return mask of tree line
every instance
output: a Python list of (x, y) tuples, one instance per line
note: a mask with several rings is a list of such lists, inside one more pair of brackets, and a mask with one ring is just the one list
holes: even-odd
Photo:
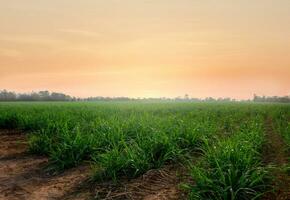
[[(173, 98), (168, 98), (164, 97), (158, 98), (140, 98), (118, 97), (102, 97), (102, 96), (83, 98), (77, 98), (63, 93), (44, 91), (35, 92), (27, 93), (18, 93), (5, 90), (0, 90), (0, 101), (136, 101), (140, 100), (153, 101), (182, 101), (187, 102), (185, 101), (196, 102), (234, 102), (238, 100), (227, 98), (218, 98), (208, 97), (204, 99), (196, 98), (192, 98), (185, 94), (182, 98), (181, 96)], [(277, 96), (270, 97), (254, 95), (253, 100), (244, 100), (242, 101), (265, 102), (273, 102), (290, 103), (290, 96), (279, 97)]]
[(275, 102), (286, 103), (290, 103), (290, 96), (285, 96), (281, 97), (277, 96), (269, 96), (271, 97), (263, 96), (258, 96), (255, 94), (254, 93), (253, 101), (256, 102)]
[(65, 94), (61, 93), (45, 91), (34, 92), (28, 93), (17, 93), (9, 91), (5, 90), (0, 90), (0, 101), (71, 101), (75, 99), (75, 98)]

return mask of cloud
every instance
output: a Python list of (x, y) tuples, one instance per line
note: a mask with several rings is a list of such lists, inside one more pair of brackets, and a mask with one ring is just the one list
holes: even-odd
[(90, 37), (99, 37), (100, 35), (101, 34), (91, 31), (76, 29), (60, 29), (57, 31), (64, 33), (72, 34), (81, 36)]
[(17, 35), (0, 35), (0, 43), (1, 41), (8, 42), (12, 42), (26, 44), (35, 44), (46, 45), (50, 45), (59, 44), (65, 42), (62, 40), (58, 39), (44, 35), (31, 35), (27, 36)]

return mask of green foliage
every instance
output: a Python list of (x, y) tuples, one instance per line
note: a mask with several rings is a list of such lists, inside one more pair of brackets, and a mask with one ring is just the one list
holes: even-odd
[(256, 199), (268, 189), (267, 182), (266, 182), (269, 177), (267, 170), (261, 163), (261, 157), (260, 153), (262, 145), (264, 141), (263, 123), (264, 123), (262, 116), (255, 116), (240, 124), (240, 129), (233, 135), (229, 137), (220, 139), (214, 142), (212, 141), (207, 141), (203, 148), (203, 152), (204, 156), (199, 164), (192, 167), (192, 176), (196, 184), (190, 187), (190, 199), (197, 199), (230, 200)]
[(289, 107), (284, 106), (283, 109), (278, 109), (276, 108), (272, 110), (272, 117), (274, 120), (274, 127), (278, 133), (279, 133), (285, 138), (285, 142), (286, 142), (288, 146), (288, 150), (290, 151), (290, 109), (286, 109)]
[(63, 134), (59, 135), (58, 141), (53, 147), (50, 151), (50, 160), (53, 167), (58, 170), (61, 170), (79, 165), (83, 160), (89, 159), (90, 153), (94, 150), (95, 140), (94, 136), (85, 134), (81, 134), (78, 130), (72, 133), (68, 132), (66, 132)]
[(51, 147), (53, 143), (52, 141), (52, 137), (48, 135), (45, 133), (42, 134), (36, 133), (29, 135), (29, 151), (32, 153), (40, 155), (48, 155), (52, 148)]
[(79, 165), (84, 161), (89, 161), (95, 170), (94, 177), (98, 179), (112, 179), (116, 181), (123, 176), (131, 178), (138, 176), (153, 168), (159, 168), (168, 163), (177, 162), (188, 159), (197, 152), (202, 152), (201, 161), (191, 169), (195, 184), (189, 186), (191, 199), (249, 199), (257, 197), (265, 190), (265, 183), (267, 172), (260, 162), (261, 158), (260, 153), (264, 137), (262, 128), (263, 118), (270, 113), (274, 116), (277, 128), (288, 142), (289, 138), (289, 106), (276, 104), (228, 103), (152, 102), (136, 102), (129, 102), (49, 102), (34, 102), (0, 103), (0, 128), (16, 128), (26, 130), (29, 134), (29, 148), (31, 152), (49, 157), (51, 167), (55, 170), (59, 171)]

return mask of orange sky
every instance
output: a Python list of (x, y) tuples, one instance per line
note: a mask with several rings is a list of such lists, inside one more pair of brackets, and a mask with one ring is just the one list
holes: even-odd
[(5, 89), (21, 92), (37, 91), (45, 89), (67, 93), (76, 96), (99, 96), (159, 97), (164, 96), (171, 97), (182, 96), (186, 93), (193, 97), (229, 97), (241, 99), (251, 98), (254, 93), (261, 95), (290, 95), (290, 0), (127, 0), (61, 0), (40, 1), (36, 0), (13, 0), (1, 2), (0, 11), (0, 89)]

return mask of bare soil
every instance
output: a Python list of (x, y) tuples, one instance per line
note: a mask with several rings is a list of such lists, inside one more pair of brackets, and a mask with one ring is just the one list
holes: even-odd
[(272, 175), (274, 176), (274, 180), (272, 184), (274, 189), (274, 191), (270, 193), (266, 194), (266, 196), (262, 199), (269, 200), (290, 200), (290, 176), (283, 170), (283, 166), (287, 165), (289, 157), (290, 157), (289, 152), (286, 151), (287, 147), (281, 135), (275, 132), (273, 125), (272, 119), (268, 118), (265, 123), (266, 139), (266, 143), (263, 149), (263, 162), (268, 165), (273, 165)]
[(28, 147), (25, 135), (18, 131), (2, 130), (0, 132), (0, 200), (38, 200), (59, 199), (66, 194), (67, 190), (68, 191), (88, 178), (89, 174), (89, 169), (87, 166), (83, 166), (69, 170), (62, 174), (53, 176), (45, 173), (44, 167), (48, 164), (48, 159), (44, 157), (30, 155), (26, 153)]
[(94, 195), (100, 199), (105, 199), (109, 200), (113, 199), (117, 199), (124, 200), (122, 199), (139, 200), (171, 200), (186, 199), (185, 195), (178, 187), (179, 184), (184, 177), (182, 174), (176, 174), (179, 173), (184, 173), (184, 169), (180, 166), (168, 165), (161, 169), (153, 169), (149, 171), (142, 176), (135, 179), (129, 180), (122, 180), (122, 182), (117, 185), (115, 185), (112, 183), (105, 182), (94, 187)]
[(149, 171), (142, 176), (132, 180), (128, 180), (124, 179), (117, 184), (109, 181), (97, 183), (92, 183), (89, 178), (91, 174), (89, 165), (85, 165), (68, 170), (61, 174), (53, 175), (47, 174), (45, 168), (48, 163), (47, 157), (35, 156), (27, 153), (28, 147), (27, 141), (25, 136), (22, 132), (14, 130), (0, 130), (0, 200), (48, 200), (67, 199), (71, 200), (98, 199), (105, 199), (109, 200), (114, 199), (151, 200), (171, 200), (186, 199), (183, 192), (178, 189), (178, 185), (181, 180), (177, 173), (184, 173), (184, 169), (180, 167), (171, 165), (165, 167), (159, 170), (155, 169)]

